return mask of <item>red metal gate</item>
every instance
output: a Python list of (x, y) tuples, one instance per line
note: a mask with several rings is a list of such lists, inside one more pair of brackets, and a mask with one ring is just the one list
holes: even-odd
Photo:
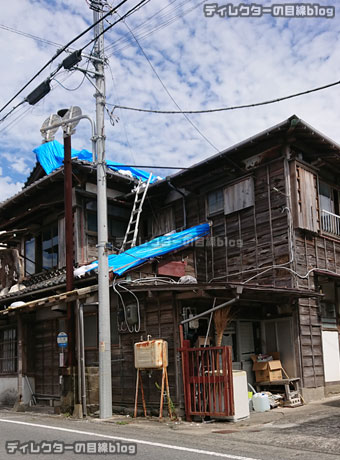
[(205, 416), (230, 416), (234, 415), (234, 405), (232, 371), (232, 351), (230, 346), (190, 348), (190, 344), (188, 340), (183, 340), (181, 349), (182, 359), (182, 367), (186, 417), (187, 421), (191, 421), (192, 415)]

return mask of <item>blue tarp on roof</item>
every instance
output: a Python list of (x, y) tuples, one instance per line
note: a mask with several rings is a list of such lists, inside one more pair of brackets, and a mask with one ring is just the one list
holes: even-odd
[[(170, 234), (159, 237), (141, 245), (130, 249), (118, 255), (113, 254), (108, 257), (109, 268), (117, 275), (121, 275), (128, 270), (142, 264), (152, 258), (160, 256), (181, 248), (203, 237), (207, 236), (210, 232), (210, 227), (208, 223), (204, 223), (177, 233)], [(92, 270), (98, 268), (98, 260), (89, 265), (75, 270), (75, 276), (80, 275)]]
[[(47, 174), (49, 174), (56, 169), (63, 165), (64, 157), (64, 146), (56, 140), (43, 144), (33, 150), (36, 155), (37, 159)], [(117, 171), (121, 170), (130, 172), (132, 176), (138, 179), (142, 179), (146, 181), (149, 177), (149, 173), (140, 169), (132, 167), (122, 166), (119, 162), (107, 161), (107, 166), (111, 169)], [(92, 162), (92, 153), (87, 150), (80, 150), (71, 149), (71, 157), (90, 162)], [(160, 179), (152, 174), (151, 183), (152, 183)]]

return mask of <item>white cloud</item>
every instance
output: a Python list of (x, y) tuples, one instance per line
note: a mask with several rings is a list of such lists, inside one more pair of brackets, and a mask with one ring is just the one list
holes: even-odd
[[(201, 7), (182, 17), (184, 9), (197, 3), (193, 0), (180, 7), (183, 2), (166, 0), (161, 4), (152, 1), (128, 19), (128, 24), (140, 38), (140, 42), (162, 80), (182, 109), (194, 109), (227, 106), (267, 100), (318, 86), (337, 80), (338, 66), (340, 58), (340, 39), (337, 19), (273, 19), (268, 16), (254, 19), (241, 18), (237, 19), (205, 18)], [(182, 115), (156, 115), (115, 110), (121, 121), (113, 127), (106, 119), (107, 158), (127, 163), (187, 166), (212, 155), (216, 152), (186, 120)], [(339, 123), (340, 109), (337, 103), (338, 86), (328, 90), (281, 103), (250, 109), (206, 115), (191, 115), (190, 119), (218, 149), (223, 149), (279, 122), (295, 113), (336, 141), (340, 141)], [(105, 35), (106, 47), (115, 44), (107, 52), (115, 83), (106, 69), (108, 103), (140, 107), (177, 110), (126, 28), (122, 23)], [(86, 80), (79, 90), (70, 93), (55, 82), (53, 91), (34, 107), (23, 106), (0, 127), (1, 138), (0, 155), (15, 152), (11, 175), (14, 182), (24, 180), (24, 176), (35, 161), (32, 149), (41, 143), (39, 128), (46, 117), (63, 106), (80, 105), (85, 113), (95, 117), (93, 86)], [(18, 0), (0, 7), (1, 23), (59, 43), (65, 43), (92, 22), (92, 14), (84, 1), (54, 2), (46, 0)], [(6, 68), (0, 75), (0, 104), (6, 102), (55, 52), (55, 48), (0, 29), (0, 44)], [(72, 141), (74, 147), (91, 149), (89, 125), (84, 121), (79, 124)], [(83, 78), (79, 72), (71, 76), (64, 72), (56, 78), (68, 88), (75, 88)], [(23, 93), (24, 97), (47, 76), (61, 60), (63, 55)], [(166, 13), (169, 19), (177, 14), (180, 19), (164, 28), (159, 28)], [(145, 21), (163, 8), (161, 14)], [(320, 4), (328, 4), (329, 0), (321, 0)], [(93, 37), (91, 32), (85, 39)], [(337, 6), (336, 18), (340, 12)]]
[(26, 175), (29, 174), (31, 168), (26, 163), (27, 159), (21, 155), (5, 153), (4, 152), (1, 156), (6, 159), (9, 163), (10, 164), (10, 168), (22, 175)]
[(24, 184), (19, 182), (13, 182), (11, 178), (6, 176), (4, 177), (0, 176), (0, 203), (15, 194), (21, 190)]

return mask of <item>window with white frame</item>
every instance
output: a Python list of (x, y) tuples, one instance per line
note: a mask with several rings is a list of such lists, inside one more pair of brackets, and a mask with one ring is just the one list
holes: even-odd
[(340, 206), (339, 201), (340, 195), (338, 190), (323, 181), (319, 181), (319, 198), (320, 208), (321, 226), (323, 231), (330, 233), (337, 236), (340, 236)]

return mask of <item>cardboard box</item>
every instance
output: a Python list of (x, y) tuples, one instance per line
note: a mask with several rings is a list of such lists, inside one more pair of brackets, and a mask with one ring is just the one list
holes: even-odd
[[(195, 343), (195, 348), (205, 347), (204, 346), (204, 345), (206, 337), (204, 336), (198, 336), (198, 337)], [(208, 337), (206, 342), (206, 346), (210, 346), (210, 337)]]
[(279, 353), (275, 352), (276, 353), (268, 353), (268, 355), (271, 355), (274, 359), (270, 361), (257, 361), (256, 355), (252, 355), (253, 365), (253, 371), (255, 371), (255, 378), (256, 382), (263, 382), (268, 381), (270, 382), (282, 379), (282, 366), (281, 361), (277, 358), (279, 358)]

